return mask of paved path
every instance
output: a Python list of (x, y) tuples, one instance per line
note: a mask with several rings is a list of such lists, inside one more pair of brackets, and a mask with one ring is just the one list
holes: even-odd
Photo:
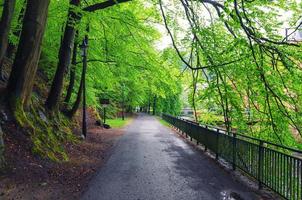
[(92, 181), (87, 192), (82, 197), (83, 200), (196, 200), (243, 200), (251, 200), (258, 199), (258, 197), (241, 184), (233, 180), (230, 175), (223, 170), (212, 160), (197, 150), (180, 138), (168, 128), (164, 127), (153, 117), (141, 115), (127, 128), (126, 134), (119, 140), (106, 164), (102, 167), (100, 171)]

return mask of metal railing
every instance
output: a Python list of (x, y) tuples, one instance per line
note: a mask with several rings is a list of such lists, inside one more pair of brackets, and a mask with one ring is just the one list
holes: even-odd
[(263, 185), (269, 188), (285, 198), (291, 200), (302, 200), (302, 159), (297, 156), (302, 155), (302, 151), (269, 142), (255, 138), (235, 133), (228, 133), (224, 130), (205, 125), (201, 125), (190, 121), (168, 115), (163, 115), (162, 118), (179, 130), (194, 139), (205, 147), (205, 150), (209, 149), (216, 154), (216, 160), (220, 157), (231, 164), (234, 170), (238, 168), (259, 182), (259, 189), (261, 189)]

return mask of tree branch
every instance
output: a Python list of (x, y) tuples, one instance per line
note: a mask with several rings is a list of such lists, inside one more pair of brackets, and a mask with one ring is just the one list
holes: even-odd
[(86, 7), (82, 9), (84, 10), (82, 11), (91, 12), (92, 12), (103, 9), (113, 6), (120, 3), (124, 3), (132, 0), (110, 0), (103, 2), (94, 4)]
[[(109, 63), (117, 63), (115, 61), (105, 60), (93, 59), (91, 59), (87, 61), (88, 63), (91, 62), (96, 62)], [(76, 63), (77, 66), (79, 64), (83, 62), (81, 61), (77, 62)]]

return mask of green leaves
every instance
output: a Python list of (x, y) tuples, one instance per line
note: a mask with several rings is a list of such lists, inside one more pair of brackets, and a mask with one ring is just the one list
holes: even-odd
[[(254, 1), (232, 0), (219, 1), (220, 5), (216, 2), (206, 1), (199, 3), (191, 2), (185, 3), (181, 0), (174, 0), (175, 6), (165, 7), (165, 14), (168, 19), (174, 16), (185, 16), (175, 21), (179, 24), (167, 23), (173, 33), (185, 20), (192, 25), (183, 30), (182, 35), (186, 35), (185, 39), (178, 37), (173, 37), (178, 48), (184, 50), (180, 53), (189, 61), (192, 67), (201, 66), (208, 66), (200, 72), (203, 76), (199, 76), (196, 84), (190, 77), (191, 72), (186, 72), (186, 85), (189, 89), (189, 101), (192, 107), (196, 104), (202, 121), (211, 121), (210, 117), (219, 125), (216, 119), (224, 117), (224, 126), (229, 129), (234, 128), (245, 133), (272, 141), (290, 145), (297, 144), (298, 140), (292, 136), (298, 132), (302, 137), (299, 125), (302, 119), (301, 100), (301, 47), (288, 44), (283, 41), (284, 26), (290, 21), (297, 21), (300, 11), (296, 1), (276, 1), (258, 0)], [(194, 84), (197, 88), (196, 97), (193, 99), (194, 89)], [(227, 65), (219, 66), (219, 63), (227, 63), (232, 62)], [(210, 17), (211, 19), (210, 25), (206, 19)], [(287, 18), (279, 16), (288, 14)], [(206, 12), (199, 12), (205, 8)], [(288, 19), (291, 15), (294, 19)]]
[[(89, 35), (88, 61), (89, 59), (87, 75), (87, 102), (89, 106), (100, 108), (99, 99), (103, 97), (110, 98), (112, 105), (111, 110), (118, 112), (124, 97), (125, 107), (133, 107), (146, 105), (151, 97), (157, 96), (158, 100), (159, 113), (163, 109), (168, 112), (178, 112), (180, 108), (179, 97), (181, 83), (174, 77), (179, 74), (179, 63), (175, 58), (174, 52), (166, 53), (168, 50), (163, 53), (155, 49), (154, 44), (161, 36), (157, 29), (154, 28), (154, 24), (159, 22), (159, 14), (156, 9), (156, 5), (142, 3), (134, 1), (97, 12), (89, 13), (82, 13), (82, 18), (81, 23), (76, 27), (79, 31), (79, 41), (87, 33), (86, 28), (88, 24), (90, 28)], [(40, 64), (51, 80), (54, 72), (62, 34), (62, 24), (66, 23), (67, 13), (69, 6), (68, 2), (62, 3), (63, 2), (51, 1), (48, 25), (43, 44), (43, 55)], [(76, 85), (71, 103), (74, 101), (79, 85), (81, 69), (81, 57), (79, 53), (78, 58)], [(92, 0), (85, 1), (90, 5), (99, 1)], [(72, 9), (78, 9), (76, 6)]]

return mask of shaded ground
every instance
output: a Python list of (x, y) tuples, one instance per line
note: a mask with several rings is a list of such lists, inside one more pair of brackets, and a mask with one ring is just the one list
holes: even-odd
[[(65, 200), (78, 199), (82, 192), (86, 187), (92, 176), (103, 163), (105, 159), (106, 155), (117, 139), (121, 136), (123, 131), (120, 129), (105, 130), (99, 127), (93, 126), (91, 121), (88, 136), (86, 140), (77, 144), (67, 144), (66, 146), (70, 161), (63, 163), (55, 163), (33, 156), (30, 150), (27, 146), (30, 146), (27, 137), (20, 133), (14, 126), (10, 127), (10, 132), (15, 134), (5, 136), (6, 150), (6, 156), (11, 169), (6, 175), (0, 175), (0, 199), (21, 199), (32, 200), (36, 199), (43, 200), (63, 199)], [(89, 120), (95, 122), (91, 119)]]
[(127, 129), (126, 133), (118, 142), (113, 151), (111, 156), (91, 183), (81, 199), (88, 200), (139, 200), (190, 200), (194, 199), (203, 200), (215, 200), (219, 199), (230, 200), (252, 200), (261, 199), (258, 195), (232, 178), (232, 176), (225, 171), (209, 158), (187, 143), (170, 130), (162, 125), (153, 117), (144, 115), (140, 115)]

